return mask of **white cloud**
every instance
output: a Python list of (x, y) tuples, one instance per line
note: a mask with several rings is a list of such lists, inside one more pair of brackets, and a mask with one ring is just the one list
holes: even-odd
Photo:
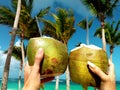
[(0, 50), (2, 48), (0, 45)]
[(18, 40), (15, 44), (15, 46), (20, 46), (20, 40)]
[[(10, 70), (9, 74), (9, 78), (18, 78), (19, 73), (19, 69), (20, 63), (19, 61), (12, 57), (11, 57)], [(5, 62), (6, 60), (7, 54), (3, 54), (2, 52), (4, 51), (0, 51), (0, 77), (1, 79), (3, 74)], [(22, 75), (22, 77), (23, 77), (23, 76)]]

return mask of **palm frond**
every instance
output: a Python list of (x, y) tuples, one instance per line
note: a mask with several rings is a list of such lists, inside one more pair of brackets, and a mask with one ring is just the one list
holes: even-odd
[(94, 0), (96, 1), (92, 0), (81, 0), (82, 3), (87, 6), (87, 7), (94, 15), (99, 16), (101, 13), (105, 15), (103, 16), (107, 16), (110, 17), (114, 14), (113, 13), (112, 14), (113, 10), (116, 6), (119, 0), (112, 1), (110, 0)]
[(78, 26), (84, 30), (86, 30), (86, 23), (87, 25), (86, 19), (81, 20), (78, 24)]
[[(118, 29), (119, 23), (118, 21), (116, 26), (114, 26), (115, 22), (110, 23), (112, 24), (108, 23), (106, 23), (105, 26), (105, 34), (106, 42), (111, 45), (120, 45), (120, 31), (118, 30), (119, 28)], [(94, 36), (99, 36), (97, 37), (102, 38), (101, 29), (102, 28), (98, 28), (95, 33)]]
[(88, 23), (88, 27), (90, 28), (92, 26), (94, 19), (91, 19)]
[(15, 14), (8, 8), (4, 6), (1, 6), (0, 9), (0, 23), (2, 24), (11, 25), (12, 27), (14, 20)]
[(90, 22), (89, 20), (87, 24), (87, 21), (88, 20), (85, 19), (81, 20), (78, 24), (78, 26), (84, 30), (86, 30), (87, 26), (88, 23), (88, 28), (90, 28), (91, 27), (94, 20), (95, 19), (91, 19)]
[[(15, 46), (13, 48), (12, 56), (18, 60), (22, 60), (21, 47)], [(5, 54), (8, 53), (8, 50), (5, 50), (4, 52)]]
[(54, 19), (54, 21), (46, 20), (44, 22), (44, 28), (43, 32), (44, 32), (48, 35), (57, 39), (60, 41), (61, 41), (66, 44), (67, 44), (68, 41), (75, 31), (76, 29), (74, 27), (74, 23), (75, 19), (72, 11), (71, 10), (69, 11), (66, 10), (61, 8), (57, 8), (57, 12), (56, 13), (52, 13), (51, 15)]
[(41, 9), (39, 13), (37, 15), (38, 18), (40, 18), (44, 16), (49, 13), (50, 7), (48, 7), (44, 9)]
[(109, 17), (110, 15), (112, 18), (113, 14), (112, 13), (113, 11), (116, 7), (119, 1), (120, 0), (116, 0), (113, 2), (112, 0), (110, 1), (106, 0), (112, 4), (108, 5), (111, 6), (107, 9), (107, 13)]
[(50, 20), (41, 19), (41, 20), (44, 24), (44, 29), (42, 31), (43, 35), (49, 36), (54, 38), (58, 39), (56, 33), (56, 27), (55, 23), (48, 21)]

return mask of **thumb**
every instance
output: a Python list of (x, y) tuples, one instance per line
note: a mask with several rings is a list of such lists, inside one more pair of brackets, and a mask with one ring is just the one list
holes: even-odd
[(107, 76), (101, 69), (94, 64), (88, 61), (88, 63), (87, 63), (91, 71), (100, 77), (102, 81), (105, 81)]
[(33, 68), (40, 68), (40, 64), (43, 58), (43, 49), (41, 47), (37, 52), (35, 57), (34, 66)]

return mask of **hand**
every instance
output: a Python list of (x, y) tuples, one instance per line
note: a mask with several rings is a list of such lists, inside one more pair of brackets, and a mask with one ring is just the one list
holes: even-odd
[(54, 77), (47, 78), (40, 80), (40, 64), (43, 58), (43, 49), (40, 48), (37, 53), (35, 57), (35, 61), (33, 66), (29, 66), (29, 65), (27, 62), (25, 68), (24, 72), (25, 70), (24, 75), (24, 84), (25, 82), (23, 89), (24, 90), (40, 90), (40, 84), (46, 82), (50, 81), (54, 79)]
[(99, 89), (102, 90), (116, 90), (115, 76), (114, 69), (114, 65), (110, 59), (109, 62), (109, 70), (107, 74), (106, 74), (102, 71), (101, 70), (101, 69), (97, 67), (97, 66), (90, 62), (88, 62), (88, 65), (91, 71), (100, 77), (101, 81), (101, 83)]

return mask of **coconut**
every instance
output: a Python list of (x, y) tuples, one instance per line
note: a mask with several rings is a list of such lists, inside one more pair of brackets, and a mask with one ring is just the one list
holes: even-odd
[(69, 57), (69, 63), (70, 77), (73, 82), (80, 84), (84, 87), (84, 90), (87, 90), (87, 86), (92, 86), (96, 87), (100, 85), (100, 78), (98, 76), (91, 72), (87, 65), (88, 60), (89, 61), (93, 63), (99, 67), (102, 71), (106, 73), (108, 68), (108, 58), (106, 52), (102, 49), (101, 48), (94, 45), (89, 45), (81, 44), (80, 46), (75, 48), (72, 50), (71, 51)]
[(37, 52), (39, 48), (43, 48), (44, 50), (44, 59), (42, 63), (40, 73), (41, 73), (41, 77), (43, 78), (47, 77), (51, 77), (63, 74), (65, 72), (68, 62), (68, 53), (67, 46), (61, 42), (53, 38), (47, 37), (39, 37), (35, 38), (31, 38), (29, 41), (27, 48), (27, 56), (29, 65), (31, 65), (31, 67), (34, 63), (36, 52)]

